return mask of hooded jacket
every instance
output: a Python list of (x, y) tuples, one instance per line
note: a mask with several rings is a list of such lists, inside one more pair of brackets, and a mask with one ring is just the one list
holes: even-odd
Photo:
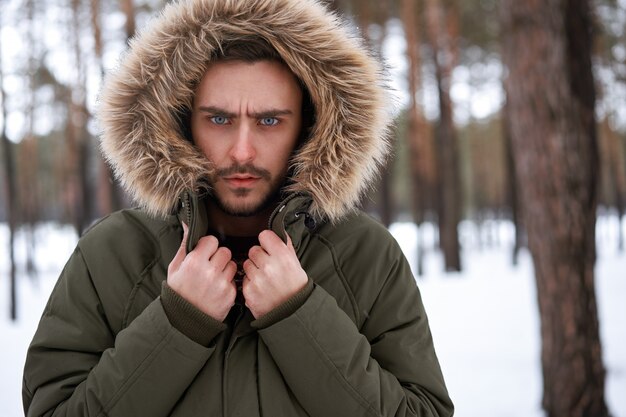
[[(381, 69), (348, 26), (316, 0), (192, 0), (173, 2), (134, 39), (120, 65), (105, 81), (100, 106), (102, 151), (125, 187), (142, 208), (115, 213), (96, 224), (82, 237), (54, 289), (28, 351), (24, 374), (23, 398), (27, 416), (450, 416), (453, 409), (443, 380), (420, 295), (405, 257), (387, 230), (357, 210), (358, 201), (375, 176), (387, 153), (388, 103)], [(182, 238), (181, 218), (189, 224), (188, 251), (206, 233), (208, 224), (203, 204), (215, 168), (180, 129), (180, 112), (191, 107), (193, 93), (214, 51), (227, 42), (253, 35), (265, 38), (309, 91), (316, 117), (306, 142), (298, 148), (292, 159), (287, 197), (271, 215), (269, 227), (282, 237), (289, 234), (301, 264), (314, 286), (304, 299), (283, 307), (276, 320), (254, 320), (247, 309), (231, 310), (234, 320), (212, 333), (208, 343), (201, 343), (171, 323), (163, 306), (161, 285)]]

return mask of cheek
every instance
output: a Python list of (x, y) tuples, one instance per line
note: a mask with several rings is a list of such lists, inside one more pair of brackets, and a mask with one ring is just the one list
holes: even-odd
[(196, 145), (207, 158), (209, 158), (213, 153), (211, 149), (205, 144), (207, 143), (201, 140), (196, 140), (195, 143)]
[(208, 138), (201, 135), (194, 136), (195, 140), (194, 141), (195, 144), (206, 157), (214, 162), (218, 162), (225, 150), (220, 149), (219, 143), (212, 141)]
[(215, 142), (210, 139), (210, 135), (203, 123), (202, 119), (197, 119), (192, 116), (190, 126), (191, 124), (191, 131), (193, 142), (198, 149), (207, 157), (213, 156), (217, 154), (216, 146)]
[(279, 170), (286, 170), (289, 162), (291, 158), (295, 145), (288, 141), (288, 143), (280, 144), (282, 146), (268, 147), (267, 153), (268, 157), (272, 162), (275, 167)]

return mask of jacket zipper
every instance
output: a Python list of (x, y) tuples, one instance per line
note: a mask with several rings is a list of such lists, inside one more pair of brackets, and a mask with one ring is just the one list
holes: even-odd
[(272, 224), (275, 218), (282, 210), (286, 208), (286, 204), (289, 199), (291, 198), (286, 198), (288, 199), (283, 200), (273, 211), (270, 216), (268, 222), (268, 229), (272, 231)]
[[(301, 195), (296, 193), (287, 197), (283, 200), (278, 205), (273, 211), (269, 218), (268, 223), (268, 229), (271, 230), (275, 231), (272, 225), (275, 219), (286, 207), (288, 203), (288, 202), (297, 197)], [(285, 232), (286, 234), (286, 229)]]
[(192, 216), (191, 211), (191, 200), (190, 195), (188, 191), (185, 191), (183, 195), (183, 208), (185, 209), (185, 213), (187, 221), (187, 226), (190, 227), (191, 219)]

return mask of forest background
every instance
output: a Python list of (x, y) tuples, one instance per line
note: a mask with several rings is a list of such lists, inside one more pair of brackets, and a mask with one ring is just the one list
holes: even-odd
[[(542, 2), (482, 0), (336, 0), (328, 5), (348, 17), (361, 32), (373, 52), (385, 60), (396, 99), (393, 156), (376, 189), (363, 200), (363, 207), (387, 225), (400, 220), (435, 226), (446, 271), (462, 270), (458, 226), (463, 219), (483, 225), (496, 218), (511, 221), (517, 233), (510, 261), (515, 264), (520, 248), (528, 246), (535, 264), (543, 337), (544, 407), (551, 415), (607, 415), (601, 400), (582, 401), (580, 397), (601, 398), (603, 371), (593, 356), (598, 347), (593, 278), (594, 249), (592, 227), (598, 214), (615, 213), (624, 218), (626, 199), (626, 0), (549, 0)], [(35, 276), (35, 229), (43, 222), (71, 223), (79, 236), (95, 219), (131, 204), (98, 152), (97, 97), (104, 74), (115, 66), (131, 38), (167, 2), (160, 0), (0, 0), (0, 197), (0, 222), (31, 237), (26, 256), (28, 272)], [(586, 347), (570, 353), (567, 338), (554, 337), (553, 330), (570, 321), (581, 327), (580, 339)], [(574, 379), (577, 369), (547, 367), (554, 354), (566, 363), (579, 356), (590, 373)], [(559, 400), (560, 381), (582, 380), (573, 384), (571, 397)], [(551, 305), (580, 305), (558, 318)], [(18, 299), (12, 291), (8, 314), (15, 318)], [(14, 260), (13, 238), (0, 254)], [(418, 244), (416, 273), (423, 272), (423, 253)], [(494, 244), (498, 234), (494, 231), (477, 244)], [(623, 226), (617, 235), (619, 250), (624, 250)], [(587, 414), (572, 414), (576, 407), (587, 407)], [(578, 320), (588, 309), (593, 311), (589, 320)], [(15, 282), (15, 265), (7, 278)], [(559, 262), (573, 266), (560, 271)], [(564, 254), (554, 247), (566, 247)]]

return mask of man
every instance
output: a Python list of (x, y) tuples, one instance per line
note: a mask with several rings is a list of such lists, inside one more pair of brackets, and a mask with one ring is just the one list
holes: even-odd
[(387, 151), (385, 97), (378, 66), (340, 21), (314, 0), (190, 0), (171, 4), (132, 44), (119, 69), (106, 81), (101, 100), (102, 148), (122, 182), (144, 208), (115, 213), (92, 227), (81, 239), (54, 289), (28, 352), (23, 383), (24, 404), (27, 416), (450, 416), (453, 410), (440, 370), (423, 306), (410, 269), (398, 246), (385, 229), (355, 209), (361, 193), (368, 187)]

